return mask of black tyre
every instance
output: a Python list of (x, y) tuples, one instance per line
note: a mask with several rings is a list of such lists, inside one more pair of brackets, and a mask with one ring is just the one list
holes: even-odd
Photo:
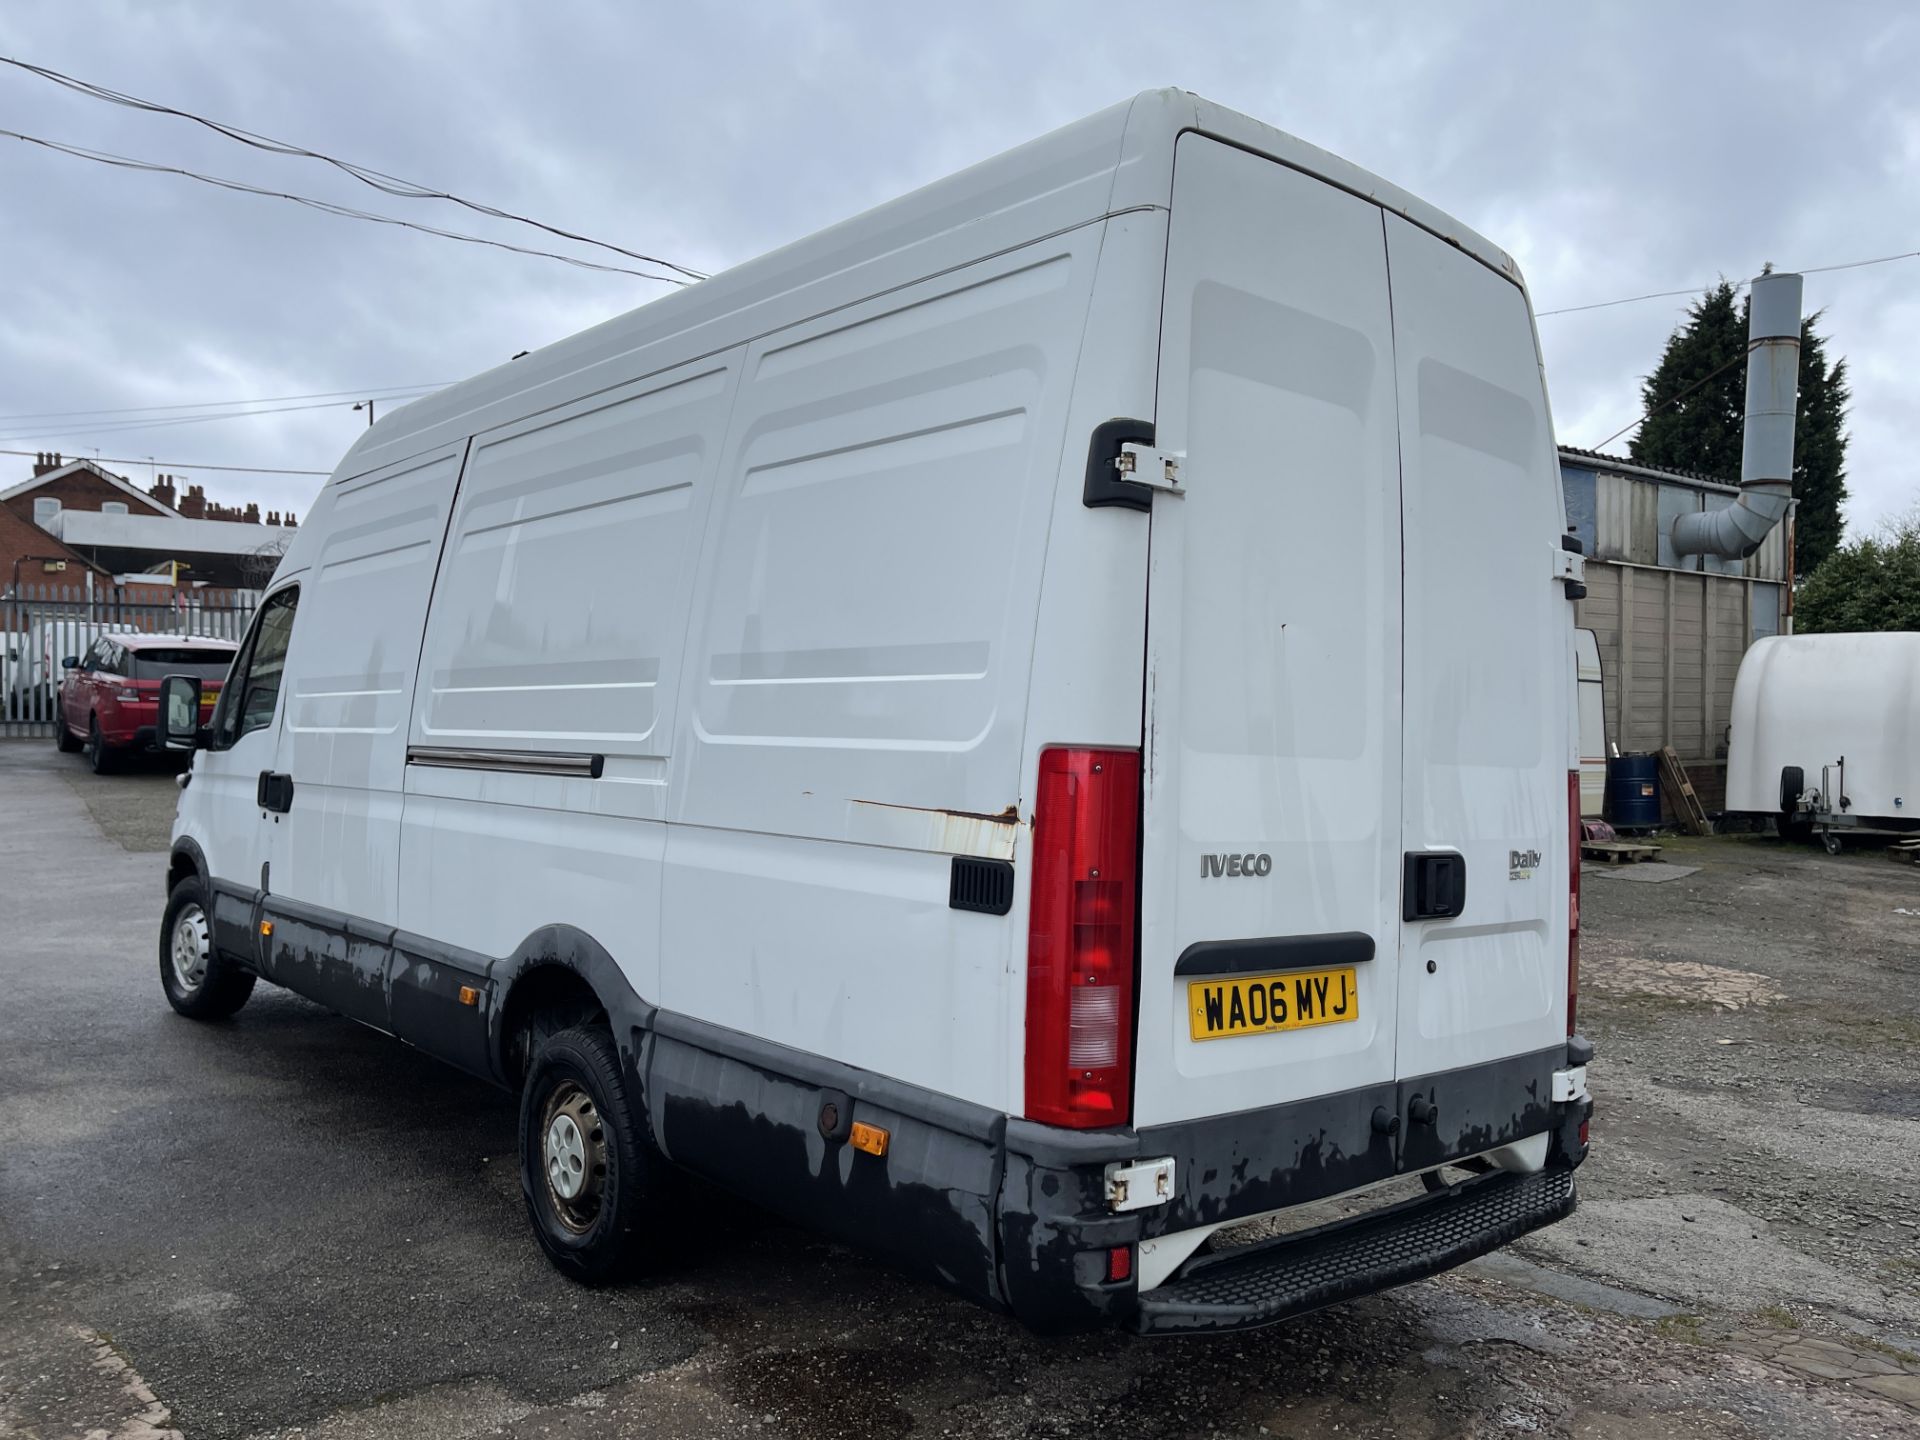
[(255, 975), (231, 965), (215, 954), (211, 942), (211, 900), (198, 877), (187, 877), (178, 882), (170, 893), (160, 933), (159, 964), (163, 989), (173, 1010), (198, 1021), (230, 1017), (243, 1006), (257, 984)]
[(109, 774), (115, 768), (117, 757), (113, 749), (106, 744), (99, 727), (97, 716), (90, 716), (88, 737), (86, 743), (86, 757), (94, 774)]
[(80, 749), (80, 743), (72, 734), (57, 703), (55, 719), (54, 718), (56, 748), (61, 753), (72, 753)]
[(547, 1036), (532, 1057), (521, 1095), (519, 1140), (522, 1186), (530, 1221), (544, 1251), (558, 1270), (585, 1284), (603, 1284), (632, 1271), (639, 1261), (637, 1232), (650, 1208), (654, 1176), (639, 1110), (630, 1101), (614, 1038), (603, 1028), (582, 1026)]

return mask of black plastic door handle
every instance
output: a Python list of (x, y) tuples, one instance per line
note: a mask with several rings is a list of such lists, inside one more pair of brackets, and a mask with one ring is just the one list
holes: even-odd
[(1404, 857), (1403, 888), (1403, 920), (1410, 921), (1455, 917), (1462, 913), (1464, 906), (1466, 871), (1464, 856), (1456, 852), (1407, 852)]
[(257, 801), (261, 808), (278, 813), (286, 813), (290, 810), (294, 789), (293, 780), (290, 774), (280, 772), (262, 771), (259, 776), (257, 790)]

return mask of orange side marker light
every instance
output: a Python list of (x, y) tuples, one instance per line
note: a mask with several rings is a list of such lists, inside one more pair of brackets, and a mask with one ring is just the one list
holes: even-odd
[(887, 1152), (890, 1136), (886, 1129), (864, 1122), (854, 1122), (849, 1139), (853, 1148), (875, 1156), (884, 1156)]
[(459, 1003), (464, 1006), (477, 1006), (479, 999), (479, 992), (475, 987), (463, 986), (459, 990), (458, 995)]

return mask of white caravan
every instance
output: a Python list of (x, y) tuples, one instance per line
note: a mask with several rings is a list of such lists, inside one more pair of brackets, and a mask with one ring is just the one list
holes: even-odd
[(1756, 640), (1742, 659), (1734, 689), (1729, 726), (1727, 810), (1775, 818), (1783, 834), (1804, 838), (1818, 829), (1830, 853), (1840, 850), (1839, 832), (1864, 828), (1890, 832), (1920, 829), (1920, 632), (1886, 632), (1773, 636)]
[[(522, 1185), (536, 1235), (563, 1270), (595, 1280), (676, 1242), (652, 1217), (661, 1168), (675, 1164), (1051, 1330), (1116, 1321), (1152, 1333), (1254, 1326), (1442, 1269), (1570, 1212), (1587, 1134), (1586, 1042), (1572, 1035), (1578, 774), (1570, 597), (1579, 590), (1528, 299), (1507, 256), (1422, 202), (1294, 138), (1179, 91), (1154, 91), (751, 263), (391, 413), (353, 445), (296, 535), (206, 731), (192, 731), (192, 681), (169, 689), (172, 743), (197, 747), (175, 830), (160, 971), (173, 1006), (195, 1017), (232, 1013), (261, 977), (521, 1093)], [(1433, 1192), (1282, 1243), (1205, 1244), (1223, 1225), (1421, 1174)]]

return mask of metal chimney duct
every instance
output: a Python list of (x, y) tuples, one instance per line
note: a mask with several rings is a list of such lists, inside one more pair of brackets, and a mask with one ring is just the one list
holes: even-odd
[(1714, 511), (1681, 515), (1673, 526), (1672, 545), (1676, 555), (1704, 554), (1743, 559), (1753, 554), (1790, 507), (1804, 277), (1791, 273), (1766, 273), (1751, 281), (1749, 345), (1740, 496), (1732, 505)]

